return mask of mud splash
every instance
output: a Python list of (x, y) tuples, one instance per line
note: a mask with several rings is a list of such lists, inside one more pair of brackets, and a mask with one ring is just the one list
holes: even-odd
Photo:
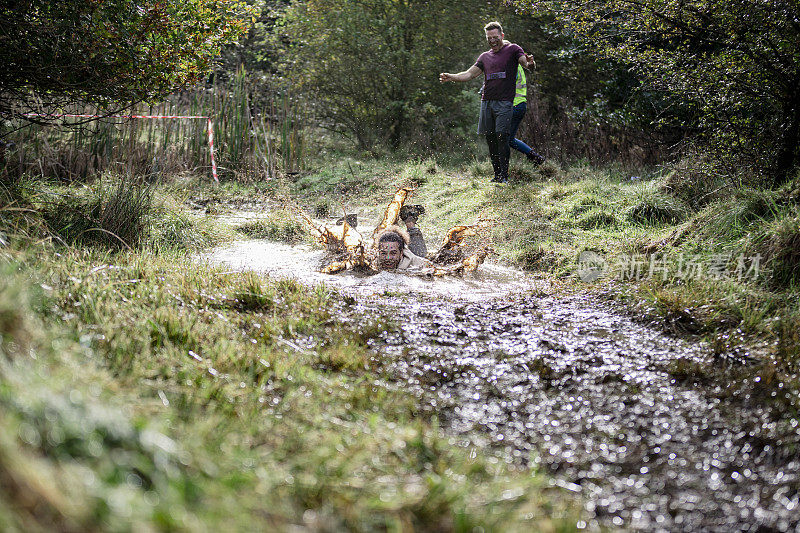
[(261, 240), (245, 240), (215, 249), (201, 258), (215, 264), (226, 265), (234, 270), (250, 270), (277, 278), (292, 278), (309, 285), (322, 284), (339, 289), (347, 293), (366, 297), (376, 295), (425, 295), (443, 298), (454, 298), (475, 301), (502, 296), (511, 292), (523, 292), (537, 288), (537, 282), (519, 271), (492, 264), (484, 264), (478, 271), (467, 274), (463, 277), (446, 277), (434, 279), (393, 272), (381, 272), (376, 275), (365, 276), (347, 270), (335, 275), (319, 273), (319, 267), (323, 263), (324, 251), (307, 245), (294, 246)]
[(800, 439), (797, 419), (778, 419), (767, 405), (754, 398), (731, 395), (712, 385), (676, 380), (668, 369), (680, 361), (701, 361), (708, 357), (701, 345), (663, 335), (613, 312), (601, 302), (582, 297), (537, 296), (538, 282), (512, 270), (486, 264), (475, 278), (431, 281), (388, 272), (364, 278), (349, 273), (331, 277), (314, 272), (322, 252), (260, 241), (246, 241), (216, 250), (204, 259), (238, 270), (247, 269), (277, 277), (293, 277), (306, 284), (324, 283), (356, 298), (355, 316), (390, 315), (401, 327), (374, 341), (372, 348), (386, 360), (386, 385), (410, 391), (419, 397), (424, 408), (440, 415), (449, 431), (462, 437), (464, 445), (476, 442), (502, 451), (509, 461), (537, 464), (551, 473), (559, 485), (583, 496), (590, 519), (585, 527), (675, 531), (800, 531)]

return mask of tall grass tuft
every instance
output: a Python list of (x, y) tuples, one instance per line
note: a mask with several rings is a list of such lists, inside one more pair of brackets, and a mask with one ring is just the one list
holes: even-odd
[(775, 222), (769, 229), (769, 234), (765, 240), (763, 250), (771, 271), (770, 282), (775, 287), (797, 287), (800, 283), (800, 217), (796, 216), (786, 216)]
[(237, 227), (238, 231), (252, 238), (269, 239), (294, 244), (301, 242), (305, 239), (307, 234), (305, 228), (299, 223), (294, 215), (291, 211), (284, 209), (278, 209), (270, 212), (267, 218), (249, 221)]
[(639, 194), (640, 198), (638, 202), (627, 210), (626, 215), (627, 219), (633, 222), (646, 225), (671, 224), (676, 224), (686, 219), (690, 213), (690, 209), (679, 199), (671, 195), (649, 188), (642, 188)]
[(729, 185), (724, 173), (717, 170), (699, 154), (693, 154), (693, 157), (688, 157), (678, 162), (665, 178), (662, 190), (667, 193), (675, 196), (695, 209), (701, 208), (715, 200), (724, 197)]
[(763, 191), (748, 188), (734, 191), (727, 198), (719, 200), (707, 207), (704, 217), (707, 221), (707, 227), (704, 231), (709, 234), (725, 235), (729, 238), (738, 238), (753, 230), (754, 224), (767, 223), (773, 219), (780, 210), (775, 192)]
[(593, 209), (584, 213), (578, 218), (577, 225), (579, 227), (587, 230), (592, 229), (612, 227), (617, 225), (618, 221), (614, 215), (605, 211), (598, 209)]
[(152, 195), (151, 188), (127, 175), (114, 179), (110, 185), (102, 182), (99, 188), (83, 197), (70, 197), (57, 204), (44, 214), (50, 230), (66, 242), (79, 242), (91, 245), (99, 245), (113, 250), (134, 248), (140, 245), (147, 236), (149, 226), (147, 221), (152, 205)]

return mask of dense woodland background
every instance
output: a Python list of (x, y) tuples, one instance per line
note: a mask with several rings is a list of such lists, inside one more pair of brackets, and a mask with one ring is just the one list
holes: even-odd
[[(2, 33), (2, 136), (8, 140), (32, 129), (25, 125), (49, 120), (22, 114), (95, 110), (100, 113), (169, 101), (171, 112), (211, 114), (223, 132), (219, 147), (226, 169), (259, 168), (247, 151), (272, 158), (282, 151), (281, 166), (295, 166), (304, 140), (308, 150), (321, 128), (348, 138), (360, 149), (376, 153), (401, 149), (414, 153), (472, 149), (480, 83), (438, 84), (438, 72), (465, 70), (485, 47), (482, 28), (487, 20), (501, 20), (507, 37), (535, 55), (538, 69), (530, 76), (529, 111), (520, 133), (551, 158), (644, 166), (689, 159), (739, 183), (772, 187), (790, 179), (800, 160), (800, 24), (797, 4), (789, 1), (751, 2), (740, 1), (640, 2), (614, 0), (585, 2), (469, 2), (396, 0), (344, 1), (287, 1), (143, 3), (119, 0), (98, 5), (79, 2), (6, 2), (2, 8), (9, 23)], [(194, 142), (195, 165), (203, 158), (198, 132), (182, 132), (169, 138), (172, 143)], [(19, 154), (4, 166), (28, 167)], [(18, 146), (23, 152), (32, 141), (24, 136)], [(268, 165), (260, 170), (272, 174), (277, 170)]]

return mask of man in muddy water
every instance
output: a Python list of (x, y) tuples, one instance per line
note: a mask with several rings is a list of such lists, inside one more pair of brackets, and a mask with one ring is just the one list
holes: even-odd
[(441, 83), (450, 81), (457, 82), (466, 82), (484, 73), (484, 81), (478, 129), (478, 134), (485, 135), (494, 172), (493, 182), (504, 183), (508, 181), (508, 171), (510, 152), (509, 142), (513, 115), (513, 102), (516, 90), (516, 77), (518, 65), (527, 68), (533, 64), (533, 57), (516, 44), (504, 41), (504, 34), (500, 22), (490, 22), (484, 27), (486, 38), (491, 50), (481, 54), (474, 65), (465, 71), (456, 74), (441, 73), (439, 77)]
[(401, 228), (396, 226), (391, 226), (381, 233), (378, 239), (378, 268), (381, 270), (401, 270), (425, 268), (431, 266), (431, 263), (425, 259), (416, 255), (409, 249), (408, 245), (410, 238), (407, 232)]

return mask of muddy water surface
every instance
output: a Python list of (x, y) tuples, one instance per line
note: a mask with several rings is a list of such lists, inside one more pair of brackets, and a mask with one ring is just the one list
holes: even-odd
[(374, 342), (373, 348), (388, 359), (387, 385), (417, 393), (426, 409), (438, 413), (451, 433), (499, 450), (511, 461), (537, 464), (553, 475), (559, 485), (583, 496), (591, 521), (585, 525), (627, 529), (681, 531), (800, 531), (800, 438), (795, 417), (776, 416), (770, 400), (783, 392), (778, 386), (756, 398), (751, 387), (731, 392), (711, 381), (676, 379), (676, 367), (709, 359), (708, 349), (697, 343), (674, 338), (636, 323), (597, 300), (583, 296), (557, 297), (548, 294), (541, 282), (501, 266), (486, 265), (476, 277), (430, 281), (393, 272), (363, 278), (349, 273), (330, 277), (316, 272), (322, 252), (261, 241), (243, 241), (213, 251), (203, 259), (235, 269), (247, 269), (277, 277), (293, 277), (306, 284), (326, 283), (355, 298), (354, 313), (390, 315), (402, 326)]

